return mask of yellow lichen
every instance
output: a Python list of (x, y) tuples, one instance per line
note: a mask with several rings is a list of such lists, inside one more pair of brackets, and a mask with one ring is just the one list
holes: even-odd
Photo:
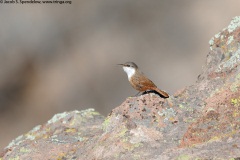
[(65, 159), (65, 157), (66, 153), (60, 153), (57, 158), (57, 160), (61, 160)]
[(236, 105), (238, 103), (238, 99), (231, 99), (231, 103), (234, 105)]
[(185, 108), (184, 105), (180, 104), (179, 107), (179, 108), (184, 109)]
[(238, 117), (240, 113), (238, 112), (240, 111), (234, 111), (233, 113), (233, 117)]
[(28, 149), (27, 149), (23, 147), (21, 147), (20, 150), (21, 153), (28, 153), (32, 150)]
[(107, 117), (102, 124), (102, 128), (105, 132), (106, 131), (110, 123), (110, 117)]
[(68, 133), (72, 133), (76, 132), (76, 129), (75, 128), (68, 128), (64, 131)]
[(10, 160), (20, 160), (20, 157), (18, 155), (17, 157), (11, 158), (8, 159)]
[(211, 142), (209, 143), (214, 142), (221, 140), (220, 139), (220, 137), (215, 136), (211, 138), (208, 142)]
[(181, 155), (176, 159), (179, 160), (190, 160), (192, 158), (188, 155)]
[(126, 132), (129, 130), (124, 126), (121, 131), (121, 132), (117, 134), (117, 137), (124, 137)]

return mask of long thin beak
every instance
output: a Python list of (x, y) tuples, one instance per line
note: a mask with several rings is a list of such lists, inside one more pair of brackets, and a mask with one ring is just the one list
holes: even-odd
[(124, 64), (118, 64), (116, 65), (120, 65), (124, 66)]

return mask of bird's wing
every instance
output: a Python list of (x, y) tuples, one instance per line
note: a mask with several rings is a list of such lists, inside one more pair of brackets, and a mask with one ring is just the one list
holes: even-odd
[(146, 90), (150, 90), (152, 88), (156, 88), (156, 85), (149, 79), (143, 74), (138, 74), (140, 75), (136, 76), (136, 81), (141, 89), (144, 91)]

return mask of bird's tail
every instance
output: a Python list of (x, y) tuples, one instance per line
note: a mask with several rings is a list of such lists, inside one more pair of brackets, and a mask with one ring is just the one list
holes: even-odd
[(152, 89), (157, 92), (162, 96), (165, 98), (169, 98), (169, 97), (168, 93), (165, 92), (157, 88)]

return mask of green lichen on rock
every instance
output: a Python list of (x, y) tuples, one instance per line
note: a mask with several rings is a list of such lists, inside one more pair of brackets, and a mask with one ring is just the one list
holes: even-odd
[[(67, 116), (71, 114), (76, 113), (76, 115), (79, 115), (84, 118), (92, 118), (96, 115), (101, 115), (92, 108), (90, 108), (85, 110), (80, 111), (74, 110), (76, 111), (69, 112), (65, 112), (54, 115), (48, 122), (48, 124), (54, 123), (60, 120), (65, 118)], [(66, 121), (63, 121), (63, 123), (66, 123)]]
[(236, 28), (240, 27), (240, 16), (235, 16), (237, 17), (234, 17), (227, 28), (229, 33), (234, 32), (232, 31), (236, 30)]
[(46, 123), (50, 124), (55, 123), (57, 121), (58, 121), (63, 118), (67, 116), (65, 115), (68, 115), (68, 112), (64, 112), (62, 113), (56, 114)]
[(94, 108), (90, 108), (85, 110), (79, 111), (73, 111), (79, 114), (84, 117), (91, 118), (92, 118), (97, 115), (100, 115), (100, 113), (96, 112)]

